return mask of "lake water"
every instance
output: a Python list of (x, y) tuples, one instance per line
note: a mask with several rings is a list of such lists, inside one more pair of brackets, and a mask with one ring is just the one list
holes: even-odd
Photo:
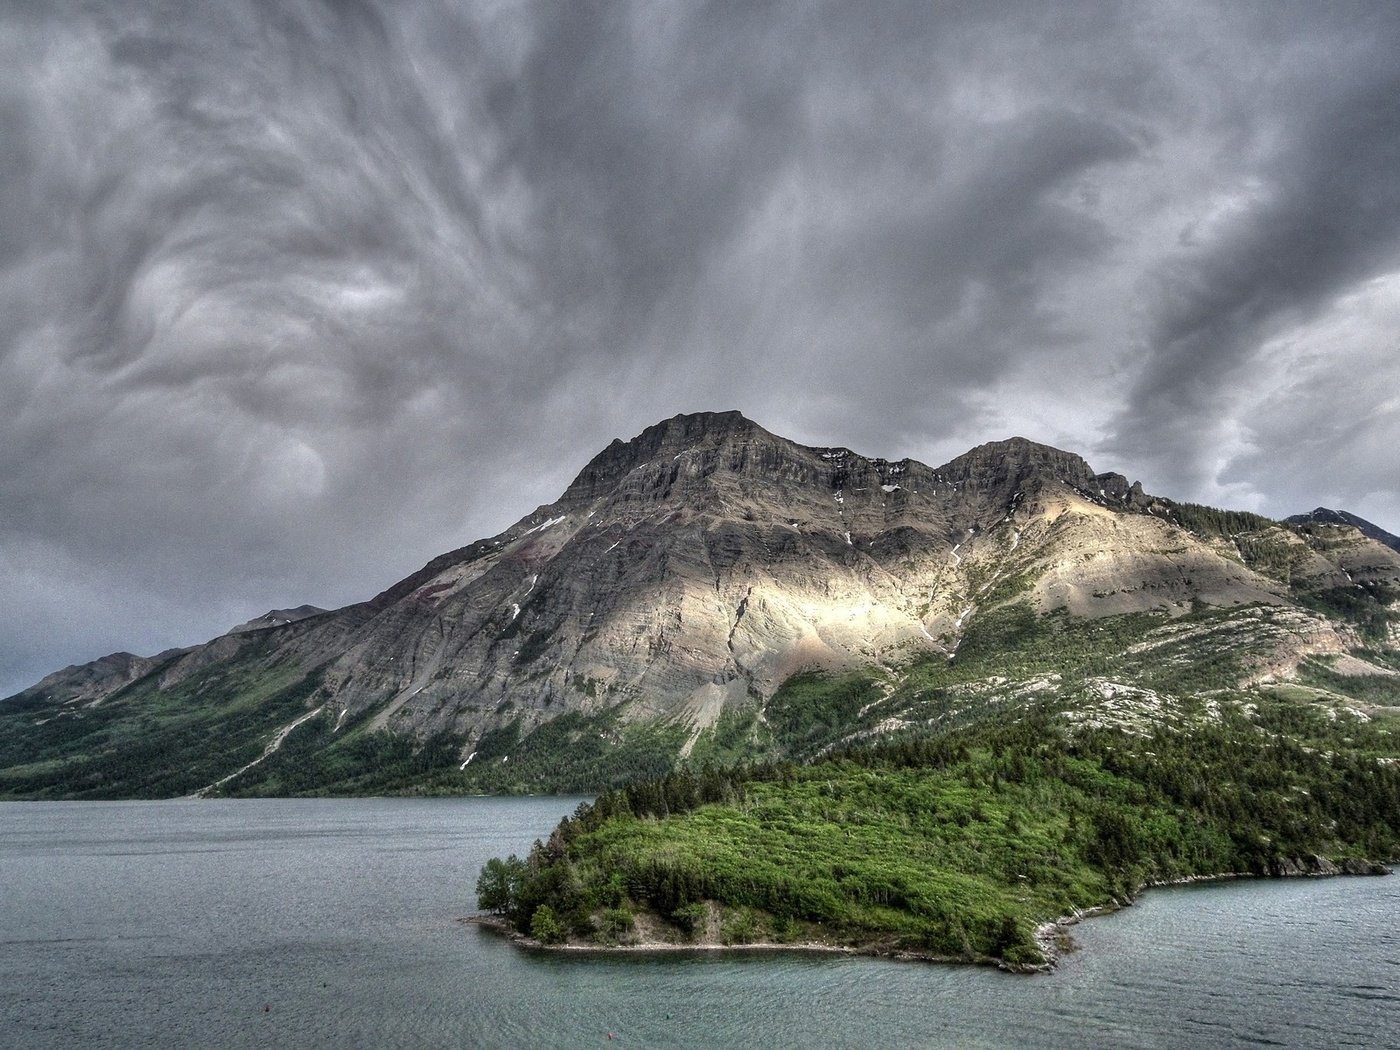
[(567, 957), (522, 953), (494, 934), (455, 921), (472, 910), (476, 871), (492, 855), (524, 852), (579, 800), (549, 799), (0, 803), (0, 1047), (577, 1047), (1065, 1047), (1400, 1046), (1400, 878), (1254, 882), (1152, 891), (1130, 910), (1078, 926), (1079, 950), (1049, 976), (1017, 977), (986, 969), (807, 955)]

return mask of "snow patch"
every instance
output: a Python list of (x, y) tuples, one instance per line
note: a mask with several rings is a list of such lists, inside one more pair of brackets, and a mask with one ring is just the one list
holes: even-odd
[(549, 518), (543, 523), (521, 534), (521, 538), (546, 530), (567, 520), (567, 515), (556, 518)]

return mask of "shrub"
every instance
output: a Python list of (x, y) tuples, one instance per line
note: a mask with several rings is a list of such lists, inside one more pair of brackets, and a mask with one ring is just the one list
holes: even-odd
[(530, 927), (531, 937), (543, 944), (550, 944), (557, 943), (563, 939), (565, 931), (553, 908), (546, 904), (541, 904), (535, 910), (532, 917)]
[(685, 933), (692, 938), (703, 932), (708, 921), (709, 911), (708, 905), (702, 902), (693, 902), (677, 908), (672, 914), (672, 921)]
[(599, 925), (599, 933), (606, 940), (610, 942), (617, 942), (631, 934), (634, 926), (634, 916), (631, 910), (625, 906), (605, 909), (601, 914)]
[(722, 924), (721, 933), (721, 938), (726, 945), (745, 944), (752, 942), (756, 935), (756, 929), (753, 917), (750, 911), (744, 907), (726, 915)]

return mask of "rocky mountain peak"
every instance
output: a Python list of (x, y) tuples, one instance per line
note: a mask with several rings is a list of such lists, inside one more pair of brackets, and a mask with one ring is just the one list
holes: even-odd
[(1124, 509), (1143, 510), (1151, 501), (1139, 483), (1113, 472), (1095, 473), (1086, 460), (1079, 455), (1018, 436), (980, 445), (938, 469), (937, 475), (966, 492), (983, 494), (998, 502), (1015, 501), (1016, 493), (1029, 494), (1052, 482), (1066, 485), (1091, 500)]
[(584, 502), (609, 493), (630, 473), (643, 465), (656, 461), (671, 461), (684, 452), (695, 450), (712, 450), (758, 438), (774, 441), (778, 440), (737, 411), (680, 414), (648, 427), (631, 440), (615, 439), (583, 468), (567, 490), (564, 499)]
[(1020, 481), (1035, 477), (1056, 477), (1078, 487), (1090, 485), (1097, 477), (1086, 461), (1078, 455), (1020, 437), (1012, 438), (982, 444), (950, 462), (939, 472), (952, 481), (970, 483), (983, 487), (999, 486), (1009, 481)]
[(246, 633), (272, 627), (281, 626), (314, 616), (323, 614), (328, 611), (312, 605), (304, 604), (295, 608), (270, 610), (266, 613), (234, 627), (228, 633)]

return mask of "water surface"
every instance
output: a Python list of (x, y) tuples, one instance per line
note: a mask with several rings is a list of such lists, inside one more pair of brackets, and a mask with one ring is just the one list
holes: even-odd
[(1081, 1047), (1400, 1046), (1400, 878), (1252, 882), (1152, 891), (1130, 910), (1078, 926), (1080, 947), (1051, 977), (1015, 977), (987, 969), (808, 955), (566, 957), (521, 952), (491, 933), (455, 921), (472, 910), (475, 875), (486, 858), (527, 849), (579, 800), (541, 799), (184, 801), (149, 803), (0, 803), (0, 1045), (20, 1047), (566, 1047), (604, 1044), (658, 1047)]

